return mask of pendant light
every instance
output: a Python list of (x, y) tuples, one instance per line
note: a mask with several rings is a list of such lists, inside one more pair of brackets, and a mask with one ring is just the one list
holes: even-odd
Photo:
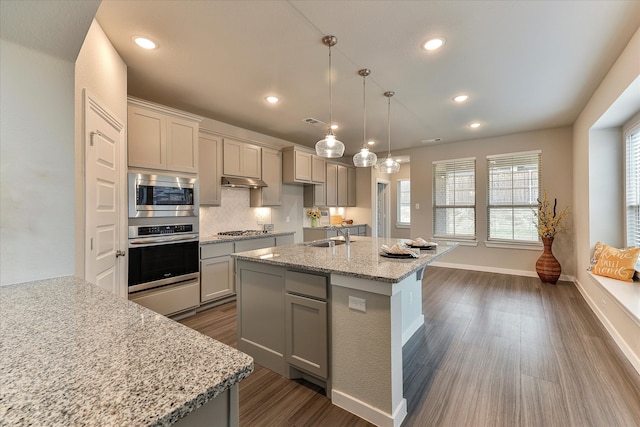
[(363, 145), (359, 153), (355, 154), (353, 157), (353, 162), (356, 167), (367, 167), (374, 166), (377, 162), (377, 157), (375, 153), (370, 152), (368, 146), (366, 136), (366, 78), (370, 73), (370, 69), (362, 69), (358, 71), (359, 75), (363, 77), (363, 104), (364, 116), (363, 123), (364, 121), (363, 130)]
[(335, 158), (342, 157), (345, 147), (343, 143), (336, 138), (331, 127), (333, 123), (332, 116), (332, 78), (331, 74), (332, 70), (331, 65), (331, 47), (337, 44), (337, 37), (329, 35), (322, 38), (323, 44), (329, 47), (329, 89), (330, 111), (330, 116), (328, 132), (324, 139), (321, 140), (316, 143), (315, 147), (317, 155), (326, 158)]
[(383, 94), (388, 98), (388, 154), (387, 158), (379, 163), (378, 164), (379, 169), (383, 172), (388, 174), (395, 173), (399, 172), (400, 168), (400, 164), (395, 160), (391, 156), (391, 152), (390, 148), (391, 144), (391, 130), (390, 109), (390, 101), (392, 96), (396, 93), (392, 91), (388, 91)]

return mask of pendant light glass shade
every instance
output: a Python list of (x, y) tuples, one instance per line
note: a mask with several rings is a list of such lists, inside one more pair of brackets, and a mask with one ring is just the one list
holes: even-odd
[(325, 36), (322, 40), (323, 44), (329, 47), (329, 90), (330, 112), (329, 128), (325, 137), (316, 143), (315, 147), (317, 155), (326, 158), (335, 158), (342, 157), (345, 147), (343, 143), (336, 138), (331, 127), (333, 123), (332, 116), (332, 81), (331, 74), (332, 70), (331, 65), (331, 47), (337, 44), (337, 38), (334, 36)]
[(400, 168), (400, 164), (395, 160), (391, 156), (390, 150), (391, 138), (391, 134), (390, 130), (391, 126), (390, 111), (390, 101), (391, 97), (396, 93), (392, 91), (388, 91), (383, 94), (388, 98), (388, 153), (387, 158), (382, 161), (378, 163), (378, 168), (383, 172), (389, 174), (395, 173), (399, 172)]
[(370, 69), (362, 69), (357, 72), (363, 77), (363, 106), (364, 114), (363, 137), (363, 145), (359, 153), (355, 154), (353, 157), (353, 162), (356, 167), (369, 167), (374, 166), (377, 162), (377, 157), (375, 153), (370, 152), (368, 146), (366, 136), (366, 78), (370, 73)]

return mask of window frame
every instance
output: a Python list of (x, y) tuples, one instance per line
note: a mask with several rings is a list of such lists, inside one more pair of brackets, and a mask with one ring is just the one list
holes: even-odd
[[(408, 178), (401, 178), (396, 180), (396, 227), (401, 228), (407, 228), (411, 226), (411, 194), (410, 183), (412, 181)], [(403, 182), (409, 182), (409, 201), (404, 204), (401, 201), (401, 194), (402, 192), (400, 187)], [(406, 205), (409, 209), (409, 222), (402, 221), (401, 208)]]
[[(436, 161), (432, 161), (432, 177), (433, 181), (432, 186), (432, 233), (434, 239), (438, 239), (451, 240), (465, 242), (476, 242), (477, 238), (477, 190), (476, 190), (477, 178), (476, 157), (468, 157), (464, 158), (451, 159)], [(438, 219), (440, 216), (438, 211), (443, 209), (444, 209), (446, 218), (446, 209), (472, 209), (473, 229), (473, 234), (456, 233), (456, 224), (454, 219), (453, 227), (454, 233), (438, 232), (439, 228)], [(456, 190), (455, 174), (464, 171), (468, 172), (472, 170), (473, 182), (473, 204), (458, 203), (455, 196)], [(442, 204), (438, 202), (437, 178), (443, 173), (450, 171), (454, 173), (453, 202)], [(445, 221), (444, 229), (449, 228), (449, 224)]]
[(624, 176), (624, 226), (625, 246), (629, 247), (634, 246), (640, 246), (640, 119), (623, 131), (624, 143), (624, 165), (625, 169)]
[[(535, 220), (536, 216), (538, 203), (537, 200), (540, 196), (542, 189), (542, 150), (527, 151), (486, 156), (487, 190), (486, 208), (487, 220), (487, 240), (484, 244), (488, 247), (515, 247), (523, 249), (535, 249), (541, 247), (541, 239), (537, 232), (537, 228)], [(511, 176), (511, 187), (510, 185), (512, 204), (492, 204), (492, 170), (498, 167), (492, 166), (492, 162), (499, 161), (502, 167), (507, 167), (507, 159), (511, 159), (511, 168), (522, 166), (529, 166), (533, 164), (533, 161), (537, 162), (537, 185), (535, 197), (528, 203), (513, 203), (515, 189), (523, 187), (517, 187), (513, 184), (514, 180), (514, 174), (512, 169)], [(498, 237), (491, 237), (491, 222), (492, 218), (491, 211), (499, 208), (504, 208), (511, 209), (514, 214), (516, 210), (531, 209), (531, 234), (535, 234), (535, 240), (531, 239), (516, 239), (516, 227), (515, 214), (511, 217), (512, 238)], [(535, 160), (526, 162), (527, 157), (535, 157)]]

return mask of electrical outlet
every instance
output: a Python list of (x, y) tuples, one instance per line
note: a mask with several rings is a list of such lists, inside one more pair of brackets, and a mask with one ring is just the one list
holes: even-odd
[(418, 210), (420, 209), (420, 204), (418, 203), (415, 204), (415, 209)]
[(290, 221), (290, 216), (286, 216), (286, 222), (289, 223)]
[(348, 306), (349, 308), (357, 311), (366, 312), (366, 300), (364, 299), (351, 296), (349, 296)]

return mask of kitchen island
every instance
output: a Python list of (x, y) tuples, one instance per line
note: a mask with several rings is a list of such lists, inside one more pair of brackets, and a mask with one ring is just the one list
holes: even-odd
[(0, 425), (111, 425), (115, 426), (222, 425), (238, 425), (238, 383), (253, 371), (253, 359), (247, 355), (134, 303), (118, 297), (94, 285), (73, 277), (52, 279), (0, 287)]
[(425, 266), (454, 249), (457, 245), (440, 245), (436, 250), (422, 251), (418, 258), (391, 259), (380, 256), (380, 247), (384, 244), (391, 246), (400, 240), (363, 237), (352, 238), (351, 245), (322, 247), (320, 242), (289, 245), (233, 254), (236, 259), (236, 282), (238, 298), (238, 348), (254, 357), (256, 362), (288, 378), (303, 378), (323, 386), (333, 403), (377, 425), (384, 426), (399, 426), (407, 414), (406, 401), (403, 396), (402, 346), (425, 323), (422, 311), (422, 275)]

